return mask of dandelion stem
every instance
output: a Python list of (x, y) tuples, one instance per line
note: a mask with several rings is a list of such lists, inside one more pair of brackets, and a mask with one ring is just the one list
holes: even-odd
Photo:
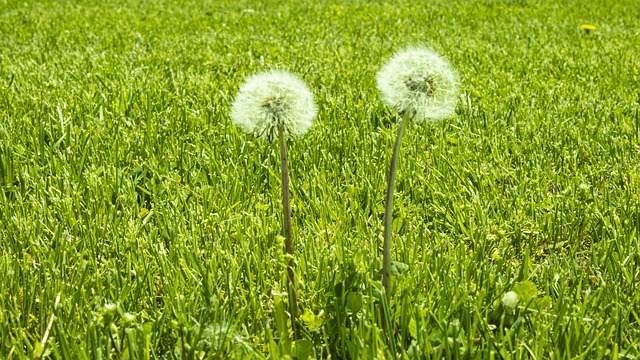
[(298, 315), (297, 295), (295, 287), (293, 247), (292, 239), (291, 222), (290, 195), (288, 167), (288, 162), (286, 146), (285, 129), (284, 125), (281, 121), (278, 126), (281, 166), (282, 178), (282, 196), (284, 224), (285, 242), (285, 249), (289, 259), (287, 270), (289, 301), (291, 323), (294, 335), (294, 340), (299, 339), (299, 330), (296, 322)]
[(381, 302), (380, 314), (384, 333), (388, 335), (388, 341), (392, 348), (395, 347), (391, 337), (390, 326), (389, 321), (388, 306), (390, 302), (390, 292), (389, 288), (390, 278), (391, 256), (391, 234), (392, 220), (393, 198), (393, 193), (397, 161), (400, 150), (400, 146), (405, 126), (407, 121), (411, 116), (407, 110), (402, 116), (402, 119), (399, 125), (392, 155), (390, 166), (385, 206), (383, 245), (383, 257), (382, 286), (383, 298)]
[(411, 117), (412, 113), (411, 111), (405, 111), (403, 115), (397, 131), (397, 135), (392, 155), (390, 166), (388, 181), (388, 185), (385, 204), (383, 246), (383, 264), (382, 285), (383, 291), (388, 301), (390, 297), (389, 287), (390, 279), (391, 255), (391, 241), (392, 219), (393, 201), (394, 183), (398, 157), (400, 150), (400, 146), (404, 130), (407, 120)]

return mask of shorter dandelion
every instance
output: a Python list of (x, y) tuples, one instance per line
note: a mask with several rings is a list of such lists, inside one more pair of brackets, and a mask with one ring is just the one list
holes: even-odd
[(293, 137), (306, 133), (313, 123), (317, 110), (312, 93), (302, 79), (288, 72), (276, 70), (266, 72), (250, 76), (240, 87), (237, 95), (232, 105), (231, 116), (235, 125), (246, 132), (260, 138), (264, 138), (271, 141), (277, 138), (279, 142), (282, 180), (282, 196), (285, 243), (286, 252), (290, 256), (287, 271), (291, 320), (295, 340), (300, 336), (296, 321), (298, 314), (297, 294), (295, 288), (293, 246), (291, 227), (290, 195), (286, 141), (288, 137)]
[(277, 70), (272, 70), (248, 77), (241, 86), (232, 107), (231, 116), (234, 124), (244, 131), (260, 138), (264, 138), (271, 141), (278, 137), (279, 127), (283, 130), (286, 135), (291, 137), (305, 134), (313, 123), (317, 110), (312, 93), (302, 79), (288, 72)]

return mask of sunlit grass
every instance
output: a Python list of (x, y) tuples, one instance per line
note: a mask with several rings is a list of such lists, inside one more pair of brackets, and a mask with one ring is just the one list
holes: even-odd
[[(607, 358), (640, 356), (640, 223), (639, 8), (634, 2), (462, 1), (341, 2), (239, 1), (121, 1), (0, 2), (0, 275), (0, 355), (17, 360), (42, 355), (58, 358), (280, 358), (286, 354), (320, 358)], [(455, 115), (432, 127), (408, 122), (395, 187), (392, 257), (410, 268), (392, 280), (388, 310), (394, 342), (388, 345), (380, 321), (380, 271), (386, 178), (397, 125), (395, 115), (384, 107), (375, 86), (375, 73), (395, 51), (412, 44), (425, 44), (449, 59), (460, 76), (462, 95)], [(289, 142), (292, 212), (302, 336), (295, 347), (286, 323), (286, 256), (283, 249), (278, 149), (238, 131), (230, 120), (230, 104), (245, 76), (272, 68), (286, 69), (301, 75), (313, 91), (318, 104), (318, 121), (306, 136)], [(535, 290), (530, 302), (506, 310), (501, 302), (506, 292)], [(597, 28), (587, 34), (579, 27), (591, 23)]]

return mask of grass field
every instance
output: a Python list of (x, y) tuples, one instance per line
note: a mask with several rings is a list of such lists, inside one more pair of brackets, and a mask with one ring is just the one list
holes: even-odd
[[(246, 358), (417, 359), (430, 358), (513, 359), (640, 359), (640, 4), (635, 0), (566, 0), (234, 1), (230, 0), (186, 1), (26, 1), (0, 0), (0, 357), (9, 359)], [(460, 76), (461, 97), (455, 115), (437, 124), (410, 123), (406, 131), (396, 180), (392, 256), (409, 270), (393, 277), (389, 307), (391, 342), (382, 331), (379, 308), (384, 196), (397, 119), (381, 102), (374, 75), (394, 52), (415, 43), (428, 46), (449, 59)], [(247, 76), (273, 67), (299, 74), (313, 90), (320, 112), (310, 133), (289, 142), (296, 271), (303, 337), (294, 343), (287, 323), (278, 145), (247, 136), (233, 125), (228, 112), (239, 86)], [(502, 296), (514, 289), (523, 299), (515, 310), (501, 305)], [(594, 32), (581, 31), (583, 23), (596, 25)]]

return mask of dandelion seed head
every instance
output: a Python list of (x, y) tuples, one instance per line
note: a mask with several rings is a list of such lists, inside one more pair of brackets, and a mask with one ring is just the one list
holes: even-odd
[(504, 306), (509, 308), (511, 309), (515, 309), (519, 301), (519, 297), (517, 293), (513, 291), (508, 291), (503, 297), (501, 301)]
[(272, 70), (250, 76), (240, 87), (237, 95), (232, 105), (231, 116), (234, 124), (244, 131), (257, 137), (272, 140), (277, 137), (278, 126), (282, 125), (289, 136), (298, 136), (306, 133), (313, 124), (317, 109), (312, 93), (307, 86), (305, 82), (298, 77), (288, 72), (277, 70)]
[(411, 47), (397, 53), (377, 74), (377, 86), (386, 105), (401, 113), (412, 112), (416, 120), (438, 120), (454, 114), (458, 91), (456, 75), (447, 60), (431, 50), (423, 48)]

